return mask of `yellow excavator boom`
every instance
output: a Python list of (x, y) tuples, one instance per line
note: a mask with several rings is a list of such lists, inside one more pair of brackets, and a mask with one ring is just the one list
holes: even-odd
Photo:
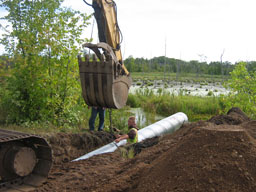
[(91, 59), (87, 54), (83, 60), (81, 56), (78, 57), (82, 89), (85, 102), (90, 106), (94, 106), (110, 108), (122, 108), (126, 103), (130, 86), (132, 81), (129, 73), (123, 63), (120, 46), (121, 40), (119, 26), (117, 20), (117, 14), (116, 5), (113, 0), (93, 0), (92, 5), (94, 11), (94, 15), (97, 22), (99, 39), (100, 43), (96, 44), (87, 43), (82, 45), (92, 50), (96, 56)]

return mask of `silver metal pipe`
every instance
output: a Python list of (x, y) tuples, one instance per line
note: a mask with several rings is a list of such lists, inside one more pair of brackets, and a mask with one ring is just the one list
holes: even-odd
[[(138, 133), (138, 141), (140, 142), (146, 139), (147, 139), (173, 132), (180, 128), (183, 124), (183, 123), (188, 121), (188, 119), (187, 115), (181, 112), (177, 113), (152, 124), (146, 127), (139, 130)], [(96, 155), (113, 152), (120, 146), (124, 145), (128, 142), (125, 140), (123, 140), (118, 143), (112, 142), (100, 148), (86, 154), (78, 158), (73, 160), (73, 161), (77, 161), (89, 158), (95, 155)]]

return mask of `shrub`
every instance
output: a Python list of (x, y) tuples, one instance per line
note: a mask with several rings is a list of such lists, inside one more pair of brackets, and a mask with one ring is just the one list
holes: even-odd
[(232, 107), (238, 107), (240, 108), (252, 118), (256, 118), (256, 96), (255, 98), (256, 92), (256, 72), (249, 73), (246, 67), (246, 63), (242, 62), (241, 62), (236, 65), (235, 69), (231, 72), (231, 78), (230, 80), (226, 82), (224, 86), (230, 89), (231, 90), (230, 94), (226, 97), (222, 98), (225, 104), (225, 109), (226, 111), (230, 109)]

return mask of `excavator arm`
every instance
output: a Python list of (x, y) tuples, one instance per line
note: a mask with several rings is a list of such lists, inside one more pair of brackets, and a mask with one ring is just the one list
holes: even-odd
[(121, 62), (122, 62), (122, 57), (120, 47), (120, 32), (117, 20), (116, 5), (113, 1), (109, 2), (104, 0), (94, 0), (92, 5), (95, 11), (94, 15), (96, 19), (98, 28), (98, 33), (100, 42), (104, 42), (106, 43), (112, 47), (115, 53), (117, 59)]
[(123, 63), (120, 45), (120, 31), (117, 20), (117, 14), (116, 5), (113, 0), (93, 0), (92, 5), (94, 11), (94, 15), (97, 22), (99, 39), (101, 43), (95, 44), (87, 43), (82, 45), (92, 50), (96, 55), (92, 58), (87, 54), (83, 60), (80, 55), (78, 58), (79, 64), (81, 82), (84, 100), (90, 106), (94, 106), (110, 108), (122, 108), (126, 103), (130, 86), (132, 81), (129, 73)]

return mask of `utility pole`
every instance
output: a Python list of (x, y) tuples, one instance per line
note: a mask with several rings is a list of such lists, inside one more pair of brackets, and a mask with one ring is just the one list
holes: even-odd
[(201, 64), (204, 62), (206, 62), (207, 58), (208, 57), (203, 54), (198, 54), (198, 55), (200, 58), (200, 62), (197, 68), (197, 77), (199, 72), (200, 76), (201, 76), (201, 70), (200, 72)]
[(164, 63), (164, 81), (165, 83), (165, 78), (166, 64), (166, 37), (165, 39), (165, 50)]
[(177, 61), (176, 72), (176, 81), (178, 81), (179, 77), (180, 67), (181, 57), (181, 53), (180, 51), (180, 56), (178, 62)]
[(221, 70), (222, 79), (224, 79), (224, 72), (223, 69), (224, 71), (222, 61), (225, 50), (224, 48), (223, 51), (221, 54), (220, 58)]
[(152, 64), (152, 51), (150, 54), (150, 58), (148, 64), (149, 64), (148, 69), (149, 67), (149, 72), (151, 72)]
[(141, 59), (141, 65), (143, 74), (142, 77), (142, 84), (143, 82), (142, 86), (144, 86), (144, 82), (145, 84), (144, 79), (144, 66), (142, 58)]

